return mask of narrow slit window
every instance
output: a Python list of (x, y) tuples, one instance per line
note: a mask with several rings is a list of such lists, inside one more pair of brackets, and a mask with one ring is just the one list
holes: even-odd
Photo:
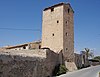
[(54, 33), (51, 35), (54, 36)]
[(66, 25), (68, 23), (66, 20)]
[(23, 48), (24, 49), (26, 49), (25, 45)]
[(51, 8), (51, 12), (55, 11), (54, 10), (54, 8)]
[(68, 36), (68, 33), (66, 31), (66, 36)]
[(68, 21), (66, 21), (66, 27), (68, 25)]
[(69, 14), (70, 10), (68, 7), (68, 12)]
[(59, 23), (58, 19), (57, 22), (58, 23)]

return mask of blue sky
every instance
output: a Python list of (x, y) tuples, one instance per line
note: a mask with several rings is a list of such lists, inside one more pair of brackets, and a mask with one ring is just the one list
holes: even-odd
[[(44, 8), (60, 2), (66, 2), (69, 0), (0, 0), (0, 41), (0, 47), (8, 45), (13, 45), (25, 43), (34, 41), (36, 40), (40, 40), (41, 38), (42, 20), (42, 11)], [(79, 52), (85, 48), (89, 48), (94, 51), (96, 55), (100, 55), (100, 20), (100, 0), (70, 0), (71, 5), (73, 8), (75, 12), (74, 15), (74, 28), (75, 40), (74, 38), (75, 44), (75, 51)], [(33, 31), (31, 30), (30, 31), (24, 30), (7, 30), (1, 29), (2, 28), (9, 28), (24, 29), (33, 29)], [(36, 29), (39, 29), (39, 31), (36, 31)]]

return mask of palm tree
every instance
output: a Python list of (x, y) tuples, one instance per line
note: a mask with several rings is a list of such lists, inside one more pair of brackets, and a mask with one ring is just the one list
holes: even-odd
[(95, 57), (94, 56), (93, 52), (91, 52), (91, 51), (89, 48), (85, 48), (86, 55), (88, 59), (91, 58)]

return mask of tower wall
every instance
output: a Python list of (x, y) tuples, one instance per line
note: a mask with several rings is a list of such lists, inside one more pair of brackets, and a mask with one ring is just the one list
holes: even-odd
[(63, 14), (63, 41), (64, 39), (63, 46), (65, 59), (67, 59), (67, 61), (70, 61), (68, 62), (73, 61), (74, 61), (74, 18), (73, 17), (74, 13), (69, 3), (68, 5), (64, 5)]
[(55, 7), (52, 12), (51, 9), (49, 9), (45, 11), (43, 11), (43, 23), (42, 26), (43, 24), (42, 29), (42, 47), (46, 47), (49, 48), (54, 51), (57, 52), (61, 51), (63, 48), (63, 6), (58, 6), (60, 7)]
[(74, 29), (73, 27), (74, 23), (73, 18), (73, 14), (74, 12), (69, 3), (68, 4), (62, 3), (60, 4), (59, 4), (46, 8), (43, 12), (43, 17), (42, 32), (42, 48), (47, 47), (45, 48), (49, 48), (55, 52), (58, 53), (61, 51), (63, 52), (64, 60), (66, 60), (68, 62), (73, 62), (74, 60)]

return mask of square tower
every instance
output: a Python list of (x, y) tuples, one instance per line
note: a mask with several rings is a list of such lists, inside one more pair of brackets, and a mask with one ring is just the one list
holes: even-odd
[(42, 48), (49, 48), (55, 52), (55, 53), (59, 53), (61, 51), (63, 52), (64, 58), (65, 60), (70, 61), (74, 61), (73, 57), (74, 59), (74, 29), (73, 27), (74, 23), (73, 16), (74, 12), (72, 8), (69, 3), (65, 4), (67, 3), (60, 3), (58, 4), (57, 4), (53, 6), (46, 8), (43, 10), (43, 15), (42, 30)]

